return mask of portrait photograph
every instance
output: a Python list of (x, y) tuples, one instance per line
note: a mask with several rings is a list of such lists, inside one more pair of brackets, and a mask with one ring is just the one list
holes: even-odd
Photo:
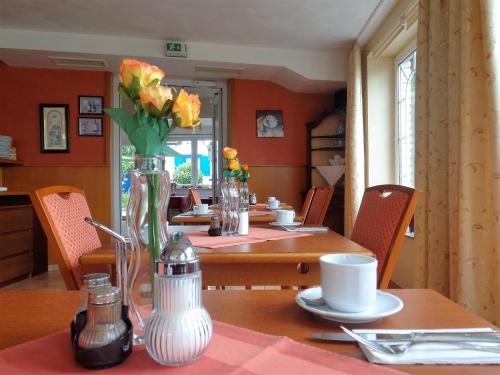
[(40, 104), (39, 108), (40, 116), (40, 133), (41, 153), (65, 153), (69, 152), (69, 133), (68, 129), (69, 107), (67, 104)]
[(284, 137), (284, 133), (283, 114), (281, 110), (256, 110), (257, 133), (257, 137)]
[(79, 136), (103, 136), (103, 118), (99, 117), (79, 117)]
[(79, 96), (79, 114), (88, 114), (103, 115), (103, 96)]

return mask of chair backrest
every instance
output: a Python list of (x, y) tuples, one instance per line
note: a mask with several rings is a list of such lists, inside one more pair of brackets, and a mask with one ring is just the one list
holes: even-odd
[(197, 189), (195, 188), (189, 188), (189, 194), (191, 202), (191, 205), (195, 205), (202, 204), (201, 198), (199, 193)]
[(303, 218), (306, 218), (310, 209), (315, 192), (316, 188), (317, 187), (312, 186), (308, 191), (303, 205), (300, 214)]
[(68, 290), (79, 289), (81, 284), (80, 275), (79, 256), (102, 246), (95, 227), (83, 221), (85, 217), (91, 217), (89, 208), (83, 191), (77, 188), (68, 186), (53, 186), (36, 190), (30, 194), (33, 206), (50, 244), (57, 250), (57, 262)]
[(420, 192), (408, 187), (397, 185), (382, 185), (366, 188), (351, 236), (351, 240), (369, 249), (376, 255), (378, 262), (378, 288), (387, 288), (406, 232), (414, 212)]
[(334, 191), (334, 188), (330, 186), (326, 187), (317, 187), (314, 194), (307, 216), (305, 217), (304, 224), (307, 225), (322, 225)]

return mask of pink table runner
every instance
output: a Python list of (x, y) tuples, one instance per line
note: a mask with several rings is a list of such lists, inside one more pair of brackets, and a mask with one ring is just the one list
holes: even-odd
[(214, 322), (214, 335), (206, 353), (195, 363), (182, 367), (164, 367), (157, 364), (149, 357), (144, 346), (134, 347), (132, 355), (123, 363), (113, 368), (93, 372), (80, 367), (74, 362), (68, 331), (64, 331), (0, 351), (0, 374), (48, 374), (65, 373), (78, 374), (82, 373), (107, 374), (173, 374), (199, 374), (208, 375), (239, 374), (244, 375), (283, 374), (292, 375), (313, 374), (317, 375), (328, 374), (402, 374), (394, 370), (370, 364), (362, 361), (298, 343), (286, 337), (268, 335), (220, 322)]
[(313, 234), (307, 233), (298, 233), (283, 231), (284, 230), (262, 228), (250, 227), (249, 234), (245, 236), (225, 237), (220, 236), (212, 237), (205, 231), (195, 231), (186, 233), (186, 234), (193, 245), (197, 247), (214, 248), (218, 248), (259, 242), (263, 242), (269, 240), (277, 240), (289, 238), (309, 236)]

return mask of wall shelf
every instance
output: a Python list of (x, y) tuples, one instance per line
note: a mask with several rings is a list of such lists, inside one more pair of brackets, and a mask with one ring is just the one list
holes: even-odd
[(6, 166), (4, 167), (11, 165), (21, 165), (25, 164), (23, 162), (18, 160), (4, 159), (0, 158), (0, 166)]

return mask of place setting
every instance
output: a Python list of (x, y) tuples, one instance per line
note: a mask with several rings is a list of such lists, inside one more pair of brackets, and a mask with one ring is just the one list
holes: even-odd
[(377, 289), (377, 259), (368, 256), (349, 254), (328, 254), (320, 257), (321, 286), (306, 289), (296, 294), (295, 301), (300, 307), (322, 318), (339, 324), (342, 332), (312, 332), (311, 337), (316, 340), (336, 342), (357, 342), (368, 361), (381, 364), (495, 364), (500, 363), (500, 331), (496, 331), (489, 327), (450, 329), (445, 328), (435, 329), (379, 329), (347, 328), (342, 325), (347, 323), (350, 327), (373, 322), (398, 313), (405, 307), (403, 301), (394, 294)]

